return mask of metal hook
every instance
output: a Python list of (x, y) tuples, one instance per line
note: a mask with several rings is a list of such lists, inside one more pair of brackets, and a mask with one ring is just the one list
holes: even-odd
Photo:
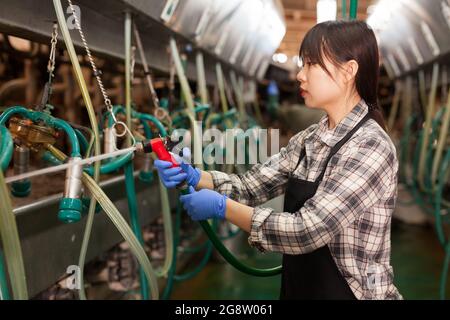
[[(116, 137), (125, 137), (127, 133), (131, 138), (132, 142), (132, 143), (131, 147), (136, 145), (136, 140), (131, 131), (125, 123), (121, 121), (116, 121), (111, 128), (114, 129), (114, 133)], [(123, 126), (124, 130), (119, 134), (116, 128), (115, 127), (119, 125)], [(116, 147), (115, 148), (116, 150), (120, 150)]]

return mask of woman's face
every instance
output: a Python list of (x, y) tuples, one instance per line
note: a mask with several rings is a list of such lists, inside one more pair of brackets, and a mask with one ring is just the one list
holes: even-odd
[(312, 64), (305, 60), (303, 67), (301, 67), (297, 75), (297, 79), (300, 83), (300, 93), (304, 99), (307, 107), (323, 109), (326, 106), (342, 97), (345, 93), (345, 87), (341, 73), (341, 70), (324, 57), (324, 62), (326, 66), (333, 78), (324, 70), (323, 70), (319, 64)]

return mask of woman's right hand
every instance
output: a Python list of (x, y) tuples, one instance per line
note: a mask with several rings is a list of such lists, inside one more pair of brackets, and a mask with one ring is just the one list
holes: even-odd
[(180, 156), (174, 155), (174, 156), (181, 166), (172, 168), (172, 163), (167, 161), (157, 160), (154, 161), (154, 166), (158, 169), (159, 176), (163, 183), (166, 188), (173, 188), (185, 181), (190, 185), (195, 188), (200, 180), (201, 174), (200, 170), (194, 167), (182, 159), (190, 159), (191, 154), (189, 148), (183, 148), (183, 158), (178, 157)]

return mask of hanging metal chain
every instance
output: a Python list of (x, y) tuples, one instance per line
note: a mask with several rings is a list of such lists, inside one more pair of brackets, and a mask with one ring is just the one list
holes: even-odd
[[(154, 115), (158, 120), (167, 122), (170, 129), (172, 125), (172, 121), (168, 112), (164, 108), (160, 107), (160, 102), (154, 87), (153, 81), (143, 47), (142, 42), (139, 31), (136, 25), (137, 24), (133, 24), (134, 33), (134, 37), (144, 70), (144, 72), (149, 89), (154, 108)], [(135, 58), (133, 51), (132, 58)], [(137, 48), (133, 46), (134, 50)], [(132, 63), (132, 67), (135, 65)], [(133, 63), (136, 61), (132, 60)]]
[(56, 56), (56, 49), (58, 33), (58, 25), (55, 21), (53, 24), (53, 28), (51, 40), (49, 59), (47, 67), (47, 71), (49, 76), (48, 80), (44, 88), (42, 97), (41, 102), (36, 108), (37, 111), (41, 111), (46, 108), (49, 100), (52, 93), (52, 81), (54, 77), (54, 73), (56, 62), (55, 64)]
[(101, 76), (102, 72), (98, 70), (94, 61), (90, 50), (88, 46), (83, 32), (81, 28), (81, 25), (71, 0), (67, 0), (70, 8), (72, 12), (76, 26), (79, 32), (80, 36), (82, 42), (89, 60), (92, 69), (95, 77), (104, 99), (104, 103), (108, 111), (116, 124), (117, 120), (113, 112), (113, 109), (111, 101), (108, 96), (100, 76)]
[(49, 74), (49, 82), (51, 82), (51, 80), (54, 76), (53, 71), (54, 73), (55, 67), (56, 49), (58, 33), (58, 24), (54, 21), (53, 28), (53, 29), (51, 41), (51, 47), (47, 70)]
[(158, 97), (154, 88), (152, 77), (150, 72), (142, 43), (139, 31), (136, 25), (137, 24), (133, 24), (135, 43), (136, 41), (137, 48), (139, 52), (144, 71), (151, 96), (152, 101), (155, 108), (158, 108), (160, 105)]

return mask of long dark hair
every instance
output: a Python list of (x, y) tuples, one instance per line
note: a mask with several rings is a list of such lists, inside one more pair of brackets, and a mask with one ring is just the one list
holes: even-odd
[(306, 63), (318, 64), (332, 77), (330, 73), (325, 66), (324, 57), (337, 66), (354, 59), (359, 65), (355, 80), (356, 89), (361, 98), (364, 99), (368, 106), (374, 120), (385, 130), (386, 129), (382, 112), (377, 101), (377, 92), (379, 76), (379, 56), (377, 43), (375, 35), (372, 30), (364, 21), (329, 21), (317, 24), (307, 32), (299, 50), (299, 56), (303, 58)]

